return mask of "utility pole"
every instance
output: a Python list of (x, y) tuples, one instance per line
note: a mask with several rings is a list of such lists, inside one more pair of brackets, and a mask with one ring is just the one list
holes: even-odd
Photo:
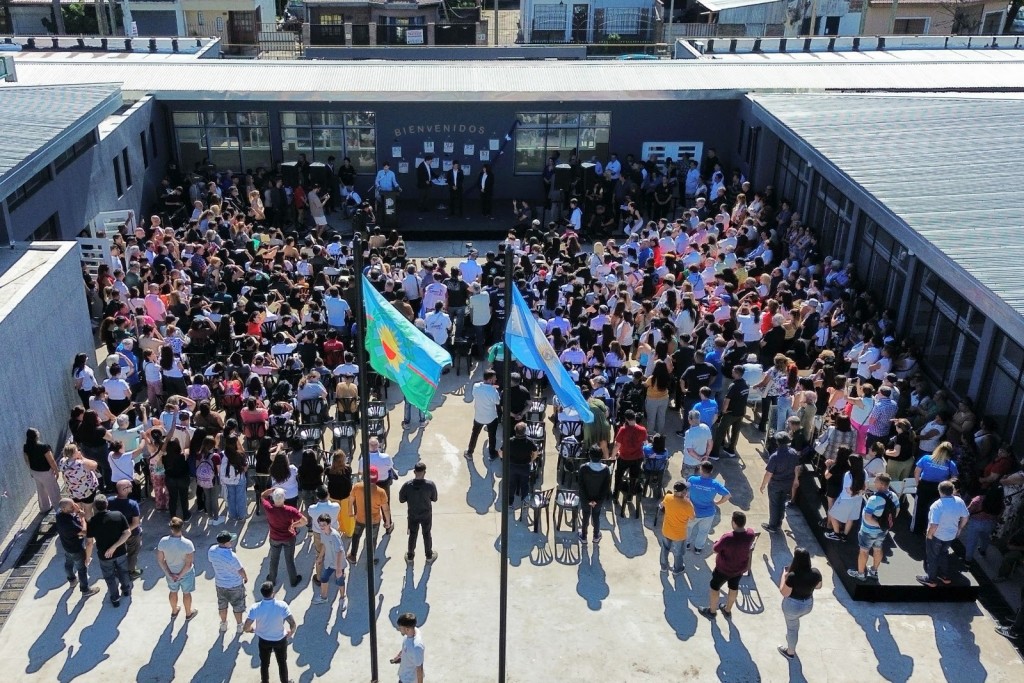
[[(512, 513), (508, 507), (509, 499), (510, 457), (511, 415), (509, 403), (511, 381), (512, 359), (511, 352), (503, 334), (501, 342), (504, 346), (503, 372), (501, 380), (503, 389), (502, 412), (502, 478), (499, 504), (502, 515), (500, 544), (501, 550), (501, 560), (499, 594), (499, 604), (498, 683), (506, 683), (507, 605), (509, 553), (509, 518)], [(504, 271), (505, 275), (504, 290), (506, 327), (512, 314), (513, 262), (513, 249), (509, 246), (505, 251)]]

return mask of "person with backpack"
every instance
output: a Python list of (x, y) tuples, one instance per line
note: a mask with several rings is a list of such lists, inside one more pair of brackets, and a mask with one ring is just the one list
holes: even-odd
[[(846, 570), (849, 576), (862, 581), (869, 579), (878, 580), (878, 572), (884, 556), (884, 545), (889, 532), (900, 509), (899, 497), (889, 489), (891, 480), (888, 474), (880, 473), (874, 479), (875, 491), (868, 499), (861, 513), (861, 524), (858, 534), (859, 555), (857, 568)], [(873, 568), (867, 569), (867, 560), (869, 551), (873, 554)]]
[[(206, 511), (210, 518), (208, 522), (209, 526), (216, 526), (224, 523), (219, 514), (218, 487), (219, 489), (218, 471), (222, 457), (219, 453), (211, 448), (204, 448), (197, 459), (195, 471), (197, 488), (201, 489)], [(212, 440), (212, 436), (207, 438)]]

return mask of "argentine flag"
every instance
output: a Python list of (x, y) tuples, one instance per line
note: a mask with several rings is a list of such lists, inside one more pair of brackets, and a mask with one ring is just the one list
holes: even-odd
[(544, 371), (552, 385), (555, 393), (561, 403), (576, 410), (583, 422), (590, 423), (594, 421), (594, 416), (579, 388), (572, 380), (566, 369), (562, 366), (549, 342), (534, 317), (519, 290), (513, 286), (512, 293), (512, 307), (507, 320), (505, 334), (505, 343), (514, 358), (528, 368)]

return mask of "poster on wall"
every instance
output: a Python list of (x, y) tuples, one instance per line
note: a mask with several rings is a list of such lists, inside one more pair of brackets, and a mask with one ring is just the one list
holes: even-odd
[(447, 172), (451, 170), (453, 166), (452, 160), (448, 159), (446, 159), (443, 163), (443, 171), (447, 173)]
[(480, 150), (479, 155), (479, 161), (486, 162), (490, 160), (490, 150)]
[(497, 139), (490, 139), (489, 142), (489, 147), (491, 151), (498, 151), (500, 147), (500, 141)]
[(397, 159), (402, 157), (402, 150), (401, 146), (392, 146), (391, 151), (393, 158)]
[(431, 159), (430, 163), (430, 167), (435, 170), (439, 168), (439, 158), (435, 157)]
[(471, 166), (468, 164), (461, 164), (460, 166), (463, 173), (465, 177), (469, 177), (471, 174)]
[(443, 143), (443, 149), (445, 154), (450, 154), (454, 153), (454, 142), (448, 141)]
[(424, 29), (406, 29), (406, 44), (411, 45), (420, 45), (424, 44)]
[(398, 164), (399, 169), (399, 173), (404, 174), (409, 173), (409, 163), (403, 161)]
[(464, 144), (464, 156), (471, 157), (475, 152), (475, 144)]
[(414, 162), (414, 166), (418, 169), (423, 162), (423, 157), (417, 157)]
[(434, 151), (434, 145), (433, 141), (424, 141), (423, 145), (424, 153), (427, 154), (432, 154)]

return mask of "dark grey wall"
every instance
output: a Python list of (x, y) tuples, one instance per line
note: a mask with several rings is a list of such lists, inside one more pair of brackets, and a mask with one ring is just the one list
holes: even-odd
[[(153, 100), (147, 99), (122, 116), (122, 120), (94, 146), (55, 175), (55, 179), (31, 197), (11, 213), (11, 228), (15, 240), (22, 241), (55, 212), (59, 215), (62, 238), (73, 239), (99, 212), (127, 209), (138, 211), (151, 203), (170, 157), (170, 148), (166, 145), (170, 137), (163, 117), (153, 115), (159, 109)], [(126, 147), (128, 151), (133, 185), (121, 197), (117, 196), (114, 178), (113, 160)], [(153, 122), (158, 144), (158, 156), (154, 159), (151, 146), (148, 150), (150, 167), (145, 169), (140, 143), (140, 133), (145, 130), (148, 144), (150, 122)], [(109, 120), (101, 128), (105, 130)]]
[(0, 499), (0, 529), (9, 529), (36, 490), (22, 453), (25, 432), (30, 426), (39, 429), (44, 440), (52, 446), (57, 458), (65, 436), (69, 410), (78, 400), (70, 374), (71, 363), (76, 352), (92, 352), (95, 347), (84, 294), (77, 245), (39, 243), (38, 249), (63, 247), (65, 254), (52, 268), (40, 270), (34, 282), (15, 295), (21, 297), (0, 321), (0, 348), (4, 349), (5, 362), (0, 363), (0, 386), (7, 388), (10, 400), (5, 401), (0, 424), (0, 450), (4, 455), (4, 466), (0, 468), (0, 490), (7, 497)]

